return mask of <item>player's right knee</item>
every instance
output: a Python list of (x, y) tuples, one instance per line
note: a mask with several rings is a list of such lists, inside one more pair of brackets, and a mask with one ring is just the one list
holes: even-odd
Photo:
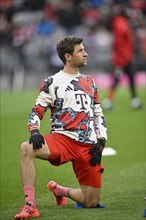
[(27, 142), (23, 142), (21, 145), (21, 156), (24, 157), (30, 156), (32, 153), (32, 148), (31, 148), (29, 143)]

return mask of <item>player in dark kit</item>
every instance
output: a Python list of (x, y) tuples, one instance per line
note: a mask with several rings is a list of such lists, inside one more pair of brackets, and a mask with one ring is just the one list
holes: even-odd
[[(77, 207), (93, 207), (97, 208), (101, 207), (99, 203), (100, 199), (100, 194), (102, 182), (102, 176), (103, 168), (101, 162), (102, 153), (107, 137), (107, 131), (105, 119), (101, 108), (98, 96), (97, 88), (92, 77), (87, 75), (84, 75), (79, 72), (79, 68), (87, 65), (87, 54), (83, 45), (83, 40), (81, 37), (71, 36), (67, 36), (58, 42), (57, 47), (57, 51), (60, 58), (64, 64), (64, 68), (57, 73), (45, 79), (40, 88), (40, 93), (32, 110), (29, 116), (28, 128), (30, 132), (30, 140), (21, 144), (21, 175), (24, 188), (25, 200), (25, 204), (20, 211), (20, 213), (15, 215), (15, 219), (36, 217), (40, 215), (38, 209), (36, 208), (35, 195), (36, 170), (35, 167), (34, 158), (37, 158), (48, 161), (54, 166), (58, 166), (71, 161), (72, 165), (74, 171), (80, 186), (78, 189), (69, 188), (61, 186), (52, 180), (48, 183), (48, 187), (55, 197), (57, 205), (67, 205), (67, 197), (75, 201)], [(50, 119), (52, 130), (50, 133), (43, 136), (39, 131), (41, 121), (45, 113), (50, 108)]]

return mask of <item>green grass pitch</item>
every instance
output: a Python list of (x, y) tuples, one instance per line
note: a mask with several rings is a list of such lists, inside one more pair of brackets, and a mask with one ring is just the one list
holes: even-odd
[[(106, 209), (75, 209), (75, 203), (68, 198), (68, 207), (57, 207), (54, 203), (54, 197), (47, 188), (47, 183), (52, 179), (65, 186), (72, 187), (78, 187), (78, 183), (72, 170), (71, 163), (66, 164), (59, 167), (53, 167), (46, 161), (36, 160), (37, 173), (36, 196), (37, 205), (41, 215), (38, 219), (47, 220), (100, 220), (135, 220), (144, 219), (143, 214), (145, 206), (144, 199), (146, 195), (146, 168), (145, 161), (146, 157), (145, 134), (146, 130), (145, 123), (145, 92), (144, 88), (138, 88), (138, 93), (144, 104), (143, 108), (138, 110), (132, 110), (130, 107), (130, 96), (127, 88), (119, 88), (115, 100), (115, 109), (110, 112), (104, 112), (106, 118), (108, 130), (108, 136), (107, 147), (111, 147), (118, 151), (117, 156), (107, 157), (103, 157), (102, 162), (105, 169), (103, 176), (103, 186), (101, 196), (101, 203), (105, 205)], [(38, 94), (37, 91), (26, 91), (22, 92), (13, 92), (1, 93), (1, 125), (0, 176), (0, 205), (0, 220), (12, 220), (14, 216), (19, 210), (23, 204), (24, 198), (20, 174), (20, 143), (29, 138), (29, 134), (27, 130), (27, 124), (28, 114)], [(47, 112), (41, 126), (41, 132), (46, 133), (50, 132), (49, 115)], [(100, 90), (99, 94), (101, 101), (105, 96), (105, 90)]]

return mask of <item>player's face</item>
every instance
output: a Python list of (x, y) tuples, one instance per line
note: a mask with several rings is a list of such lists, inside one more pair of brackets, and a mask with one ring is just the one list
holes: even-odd
[(83, 66), (86, 66), (87, 64), (87, 58), (88, 54), (87, 54), (83, 45), (84, 44), (78, 44), (80, 45), (76, 45), (74, 48), (74, 51), (72, 55), (71, 56), (71, 62), (72, 66), (79, 68)]

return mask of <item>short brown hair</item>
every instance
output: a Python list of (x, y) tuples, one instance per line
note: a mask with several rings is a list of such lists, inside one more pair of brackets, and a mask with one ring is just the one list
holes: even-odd
[(75, 45), (80, 44), (83, 42), (83, 38), (82, 37), (72, 36), (67, 36), (65, 37), (57, 43), (57, 52), (59, 57), (62, 61), (65, 65), (66, 64), (65, 53), (73, 54), (74, 49)]

